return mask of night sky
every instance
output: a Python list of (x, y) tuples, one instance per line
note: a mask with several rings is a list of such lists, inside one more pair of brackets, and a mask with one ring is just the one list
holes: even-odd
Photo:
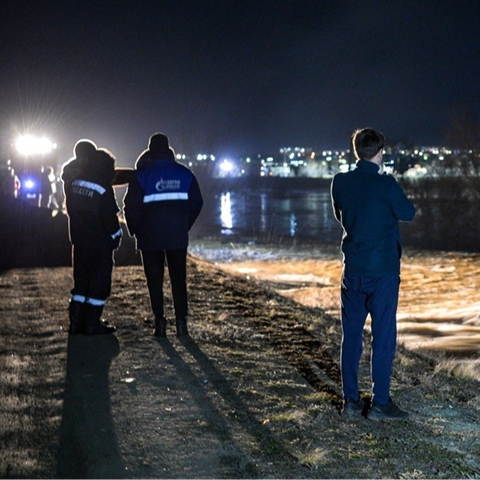
[(55, 1), (0, 0), (0, 149), (4, 156), (15, 132), (44, 134), (56, 141), (68, 157), (76, 140), (85, 136), (112, 150), (120, 165), (132, 165), (153, 132), (164, 131), (177, 152), (209, 152), (221, 155), (276, 151), (283, 146), (309, 146), (319, 149), (348, 148), (350, 134), (357, 127), (372, 126), (383, 131), (389, 142), (403, 141), (417, 145), (444, 145), (451, 112), (464, 108), (480, 114), (480, 2), (475, 0), (356, 1), (286, 0), (115, 0), (59, 0)]

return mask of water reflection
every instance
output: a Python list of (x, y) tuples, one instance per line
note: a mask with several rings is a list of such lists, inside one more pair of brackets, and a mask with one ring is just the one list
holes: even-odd
[(338, 242), (341, 234), (340, 226), (333, 217), (328, 191), (314, 190), (275, 191), (262, 189), (251, 189), (240, 191), (227, 191), (215, 196), (210, 205), (202, 214), (202, 218), (196, 227), (197, 236), (233, 236), (250, 237), (254, 239), (259, 236), (267, 236), (272, 240), (284, 237), (309, 240), (313, 239), (328, 243)]
[(221, 231), (222, 234), (232, 234), (233, 222), (232, 207), (231, 196), (230, 191), (221, 195), (221, 212), (220, 217), (222, 230)]
[(262, 232), (266, 232), (268, 228), (267, 211), (267, 194), (264, 192), (260, 194), (260, 210), (261, 214), (260, 223), (260, 231)]
[(297, 232), (297, 225), (296, 214), (292, 212), (290, 215), (290, 236), (294, 238)]

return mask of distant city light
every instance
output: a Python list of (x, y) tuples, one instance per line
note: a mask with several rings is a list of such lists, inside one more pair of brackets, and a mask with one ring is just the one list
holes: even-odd
[(18, 152), (22, 155), (28, 156), (31, 155), (43, 155), (47, 154), (51, 152), (57, 148), (57, 144), (53, 143), (45, 137), (37, 137), (29, 135), (24, 135), (17, 138), (15, 145)]

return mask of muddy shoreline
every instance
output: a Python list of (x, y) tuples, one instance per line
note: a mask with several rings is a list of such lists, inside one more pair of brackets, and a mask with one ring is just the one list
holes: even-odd
[[(140, 266), (116, 267), (112, 294), (105, 310), (107, 319), (119, 327), (116, 336), (109, 338), (68, 337), (66, 304), (71, 286), (70, 268), (13, 269), (0, 275), (1, 301), (0, 350), (2, 411), (0, 423), (0, 476), (4, 478), (478, 478), (480, 474), (478, 430), (480, 424), (479, 383), (436, 367), (435, 359), (400, 348), (395, 365), (392, 390), (397, 401), (413, 415), (411, 421), (392, 424), (370, 422), (362, 418), (347, 422), (339, 415), (340, 387), (338, 371), (339, 333), (337, 320), (318, 308), (308, 308), (282, 296), (262, 283), (229, 275), (205, 262), (190, 258), (189, 273), (191, 311), (191, 340), (181, 343), (174, 335), (173, 323), (169, 323), (169, 337), (164, 343), (151, 336), (152, 324), (144, 277)], [(368, 402), (368, 357), (361, 363), (362, 393)], [(166, 308), (170, 319), (172, 305), (169, 297)]]

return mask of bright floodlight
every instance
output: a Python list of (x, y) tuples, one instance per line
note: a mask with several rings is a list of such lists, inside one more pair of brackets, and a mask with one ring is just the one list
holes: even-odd
[(45, 137), (36, 137), (29, 135), (20, 136), (16, 141), (15, 144), (17, 151), (22, 155), (28, 156), (29, 155), (44, 155), (49, 153), (53, 150), (56, 149), (57, 145), (53, 143)]
[(220, 166), (221, 170), (226, 173), (231, 172), (233, 168), (233, 164), (229, 161), (226, 159), (224, 159)]

